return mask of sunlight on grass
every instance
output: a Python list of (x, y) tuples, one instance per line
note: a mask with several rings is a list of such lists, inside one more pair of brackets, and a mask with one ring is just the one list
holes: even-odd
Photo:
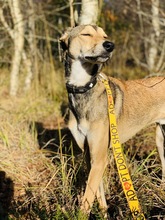
[[(1, 150), (0, 157), (0, 171), (4, 171), (6, 175), (5, 185), (6, 187), (2, 193), (5, 199), (9, 198), (8, 193), (14, 189), (14, 195), (11, 201), (10, 208), (7, 212), (8, 219), (14, 220), (19, 219), (23, 220), (28, 219), (43, 219), (41, 220), (58, 219), (82, 220), (89, 219), (79, 209), (84, 191), (87, 174), (87, 169), (82, 154), (77, 149), (68, 137), (69, 134), (63, 132), (66, 127), (64, 120), (61, 114), (61, 106), (62, 102), (66, 103), (66, 95), (63, 87), (58, 93), (58, 98), (50, 95), (51, 88), (43, 87), (36, 94), (34, 89), (25, 95), (19, 95), (13, 99), (6, 94), (8, 82), (2, 80), (0, 83), (0, 99), (1, 97), (0, 110), (1, 123), (0, 130), (0, 146)], [(159, 217), (165, 213), (165, 186), (161, 185), (161, 170), (160, 161), (155, 147), (154, 132), (155, 126), (144, 130), (140, 133), (123, 145), (127, 162), (140, 203), (146, 215)], [(112, 151), (110, 148), (108, 165), (104, 177), (104, 182), (106, 194), (106, 198), (109, 208), (109, 214), (111, 219), (130, 219), (130, 212), (124, 195), (121, 186), (114, 161)], [(97, 202), (95, 202), (92, 212), (96, 219), (102, 220), (103, 216), (101, 212), (98, 208)], [(4, 206), (1, 207), (6, 210)]]

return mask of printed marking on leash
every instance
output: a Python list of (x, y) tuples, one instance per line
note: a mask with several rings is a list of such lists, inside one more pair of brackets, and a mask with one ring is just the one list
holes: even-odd
[(121, 183), (129, 206), (133, 217), (133, 219), (140, 220), (145, 220), (145, 217), (142, 211), (135, 191), (133, 185), (125, 160), (120, 141), (117, 127), (116, 118), (114, 108), (114, 104), (113, 99), (112, 92), (107, 79), (103, 79), (105, 78), (100, 74), (102, 78), (102, 82), (103, 82), (106, 89), (108, 102), (108, 110), (109, 116), (110, 128), (111, 142), (115, 159), (117, 168), (119, 175), (120, 181)]

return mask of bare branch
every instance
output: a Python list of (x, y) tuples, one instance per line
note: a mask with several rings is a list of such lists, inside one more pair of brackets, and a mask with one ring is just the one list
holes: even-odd
[(14, 32), (9, 26), (4, 17), (3, 10), (3, 8), (0, 8), (0, 20), (2, 24), (12, 39), (14, 39)]
[(134, 60), (135, 60), (136, 64), (141, 66), (147, 69), (148, 71), (148, 65), (147, 64), (140, 61), (141, 60), (137, 58), (139, 57), (135, 56), (135, 53), (133, 47), (130, 48), (130, 53)]
[(138, 14), (137, 12), (138, 15), (140, 24), (140, 28), (142, 33), (144, 32), (143, 22), (142, 15), (140, 12), (141, 12), (141, 1), (140, 0), (136, 0), (137, 4), (137, 10)]
[(156, 67), (156, 71), (159, 72), (161, 69), (161, 72), (164, 68), (162, 67), (165, 67), (165, 61), (164, 63), (165, 55), (165, 38), (163, 44), (160, 57)]

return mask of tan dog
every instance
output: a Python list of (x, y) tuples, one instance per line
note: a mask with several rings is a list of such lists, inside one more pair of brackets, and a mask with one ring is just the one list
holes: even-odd
[[(107, 39), (107, 35), (100, 27), (89, 25), (82, 25), (68, 30), (60, 39), (62, 48), (64, 52), (65, 66), (66, 86), (68, 91), (68, 95), (70, 108), (70, 116), (69, 127), (80, 148), (85, 151), (87, 160), (90, 170), (86, 188), (82, 203), (82, 210), (90, 211), (96, 195), (102, 209), (107, 209), (102, 180), (103, 173), (107, 164), (107, 151), (110, 143), (109, 127), (106, 92), (103, 83), (99, 80), (99, 76), (103, 64), (109, 59), (114, 48), (114, 44)], [(129, 81), (124, 82), (110, 77), (108, 79), (113, 95), (120, 139), (121, 143), (125, 142), (143, 128), (152, 123), (157, 123), (156, 134), (156, 141), (162, 165), (162, 172), (163, 180), (165, 177), (165, 150), (164, 146), (165, 134), (165, 78), (158, 77), (139, 80)]]

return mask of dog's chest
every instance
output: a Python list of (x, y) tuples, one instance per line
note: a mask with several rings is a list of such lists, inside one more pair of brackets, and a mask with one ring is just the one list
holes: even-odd
[(97, 93), (96, 93), (91, 90), (83, 94), (68, 94), (69, 100), (69, 105), (70, 109), (74, 115), (79, 124), (82, 119), (86, 119), (86, 120), (91, 122), (97, 120), (101, 118), (107, 117), (107, 105), (105, 93), (102, 93), (102, 94), (98, 96)]
[(69, 105), (70, 109), (74, 115), (77, 121), (79, 122), (82, 118), (87, 118), (88, 120), (89, 116), (90, 110), (89, 104), (90, 105), (91, 100), (89, 100), (89, 95), (85, 94), (70, 94), (68, 95), (69, 99)]

